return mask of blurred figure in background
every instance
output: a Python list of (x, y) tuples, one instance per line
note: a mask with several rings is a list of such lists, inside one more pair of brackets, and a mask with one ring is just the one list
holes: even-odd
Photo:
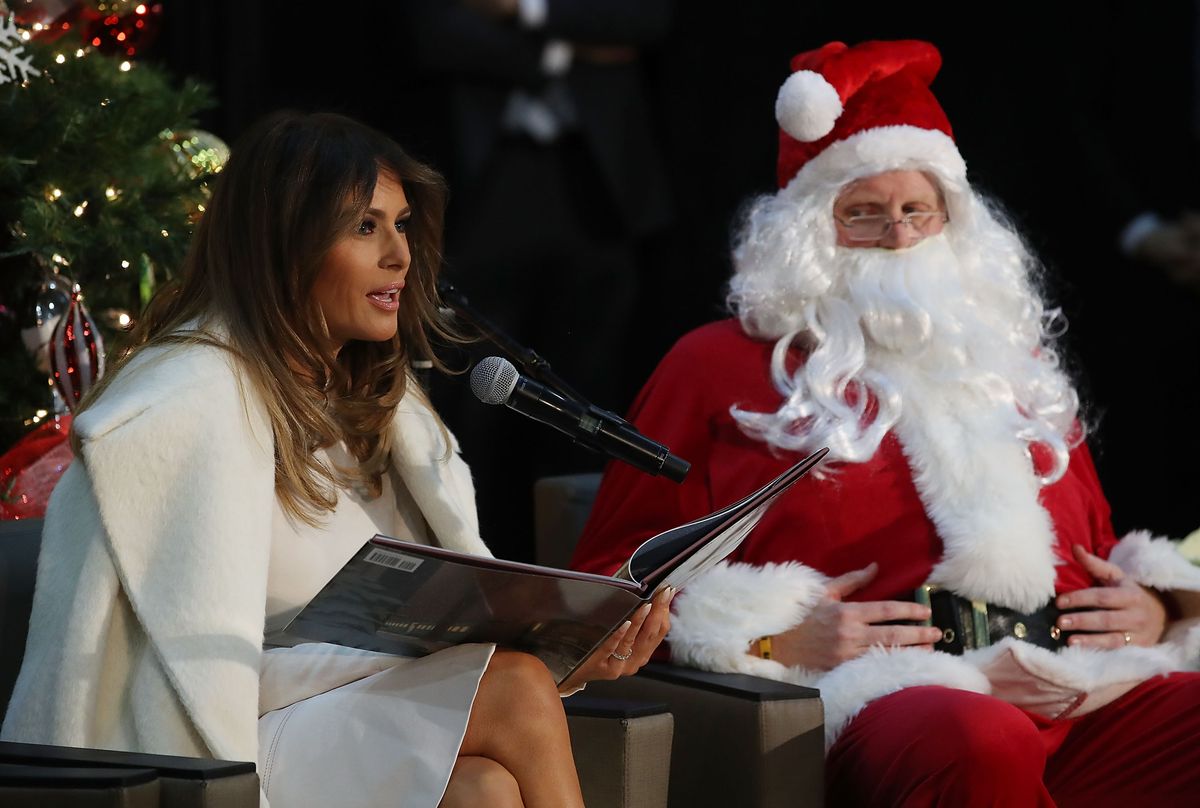
[[(470, 300), (473, 307), (519, 342), (543, 355), (559, 376), (594, 403), (607, 409), (623, 409), (627, 402), (623, 355), (639, 281), (638, 244), (670, 223), (672, 208), (654, 136), (640, 53), (667, 33), (671, 16), (669, 0), (415, 0), (410, 5), (413, 45), (420, 70), (445, 79), (450, 98), (456, 160), (450, 167), (455, 192), (448, 231), (448, 277)], [(489, 408), (474, 399), (459, 379), (434, 392), (441, 410), (459, 438), (480, 484), (479, 511), (484, 533), (527, 537), (527, 544), (504, 548), (517, 557), (532, 550), (532, 483), (539, 475), (600, 468), (603, 459), (573, 449), (560, 435), (504, 409)], [(473, 349), (471, 361), (498, 351), (484, 342)]]

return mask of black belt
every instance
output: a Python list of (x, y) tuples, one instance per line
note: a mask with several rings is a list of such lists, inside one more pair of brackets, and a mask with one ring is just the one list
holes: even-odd
[(928, 583), (916, 590), (914, 600), (931, 608), (931, 618), (923, 623), (943, 630), (943, 638), (933, 645), (935, 649), (958, 655), (965, 651), (989, 646), (1007, 637), (1013, 637), (1054, 651), (1066, 645), (1070, 632), (1061, 631), (1055, 623), (1062, 612), (1051, 600), (1037, 611), (1025, 613), (1001, 606), (968, 599)]

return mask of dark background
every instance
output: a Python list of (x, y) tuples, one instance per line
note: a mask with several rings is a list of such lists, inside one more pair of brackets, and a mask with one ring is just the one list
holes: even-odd
[[(944, 54), (943, 72), (934, 83), (976, 187), (1001, 201), (1049, 268), (1048, 295), (1068, 316), (1067, 356), (1081, 387), (1093, 447), (1119, 531), (1141, 526), (1177, 537), (1199, 527), (1196, 407), (1200, 373), (1200, 298), (1151, 267), (1129, 262), (1115, 248), (1120, 227), (1135, 213), (1152, 208), (1170, 216), (1191, 202), (1196, 180), (1196, 17), (1194, 4), (905, 4), (894, 6), (745, 0), (736, 4), (676, 2), (671, 35), (641, 55), (654, 106), (655, 124), (675, 199), (676, 223), (643, 245), (640, 308), (629, 338), (620, 400), (595, 402), (620, 413), (670, 344), (688, 329), (722, 315), (731, 226), (740, 205), (752, 194), (773, 191), (777, 132), (772, 103), (792, 55), (834, 39), (919, 38), (931, 40)], [(390, 133), (415, 154), (443, 170), (455, 190), (444, 87), (417, 68), (409, 54), (421, 31), (408, 24), (405, 2), (247, 3), (230, 0), (167, 0), (161, 34), (144, 58), (213, 84), (220, 103), (200, 124), (230, 142), (256, 117), (278, 107), (334, 110), (353, 115)], [(497, 554), (528, 559), (532, 541), (502, 534), (484, 529)], [(553, 362), (553, 345), (533, 346)], [(565, 466), (578, 457), (564, 444)], [(587, 379), (566, 380), (586, 393)]]

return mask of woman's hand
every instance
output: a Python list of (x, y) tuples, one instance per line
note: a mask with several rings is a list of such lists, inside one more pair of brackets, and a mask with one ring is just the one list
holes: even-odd
[(832, 579), (827, 585), (824, 599), (815, 606), (800, 624), (772, 638), (772, 659), (786, 666), (800, 666), (816, 670), (830, 670), (842, 663), (860, 656), (873, 646), (918, 646), (930, 649), (942, 636), (941, 630), (933, 627), (904, 625), (876, 625), (885, 622), (899, 620), (923, 621), (930, 617), (929, 607), (917, 603), (900, 601), (842, 602), (843, 598), (870, 582), (878, 572), (878, 565), (873, 563), (866, 567)]
[(651, 602), (641, 606), (623, 626), (614, 631), (594, 654), (558, 687), (560, 692), (567, 693), (577, 690), (589, 681), (604, 679), (615, 679), (636, 673), (649, 660), (652, 653), (670, 630), (670, 605), (676, 590), (667, 586)]
[(1130, 644), (1146, 646), (1154, 645), (1161, 639), (1167, 624), (1166, 608), (1156, 594), (1127, 578), (1119, 567), (1089, 552), (1079, 545), (1073, 545), (1074, 556), (1101, 586), (1069, 592), (1057, 597), (1056, 604), (1060, 609), (1090, 607), (1094, 610), (1061, 615), (1056, 624), (1064, 631), (1092, 632), (1072, 635), (1067, 642), (1072, 646), (1112, 649)]

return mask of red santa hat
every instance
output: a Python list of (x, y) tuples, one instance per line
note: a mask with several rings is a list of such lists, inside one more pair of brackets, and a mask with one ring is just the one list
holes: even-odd
[(933, 170), (946, 185), (965, 185), (966, 166), (956, 147), (948, 119), (929, 87), (941, 64), (940, 54), (931, 43), (913, 40), (870, 41), (851, 47), (838, 41), (795, 56), (791, 63), (792, 73), (780, 89), (776, 103), (776, 118), (781, 128), (777, 179), (781, 189), (798, 180), (800, 185), (823, 180), (838, 184), (884, 171), (907, 169)]

